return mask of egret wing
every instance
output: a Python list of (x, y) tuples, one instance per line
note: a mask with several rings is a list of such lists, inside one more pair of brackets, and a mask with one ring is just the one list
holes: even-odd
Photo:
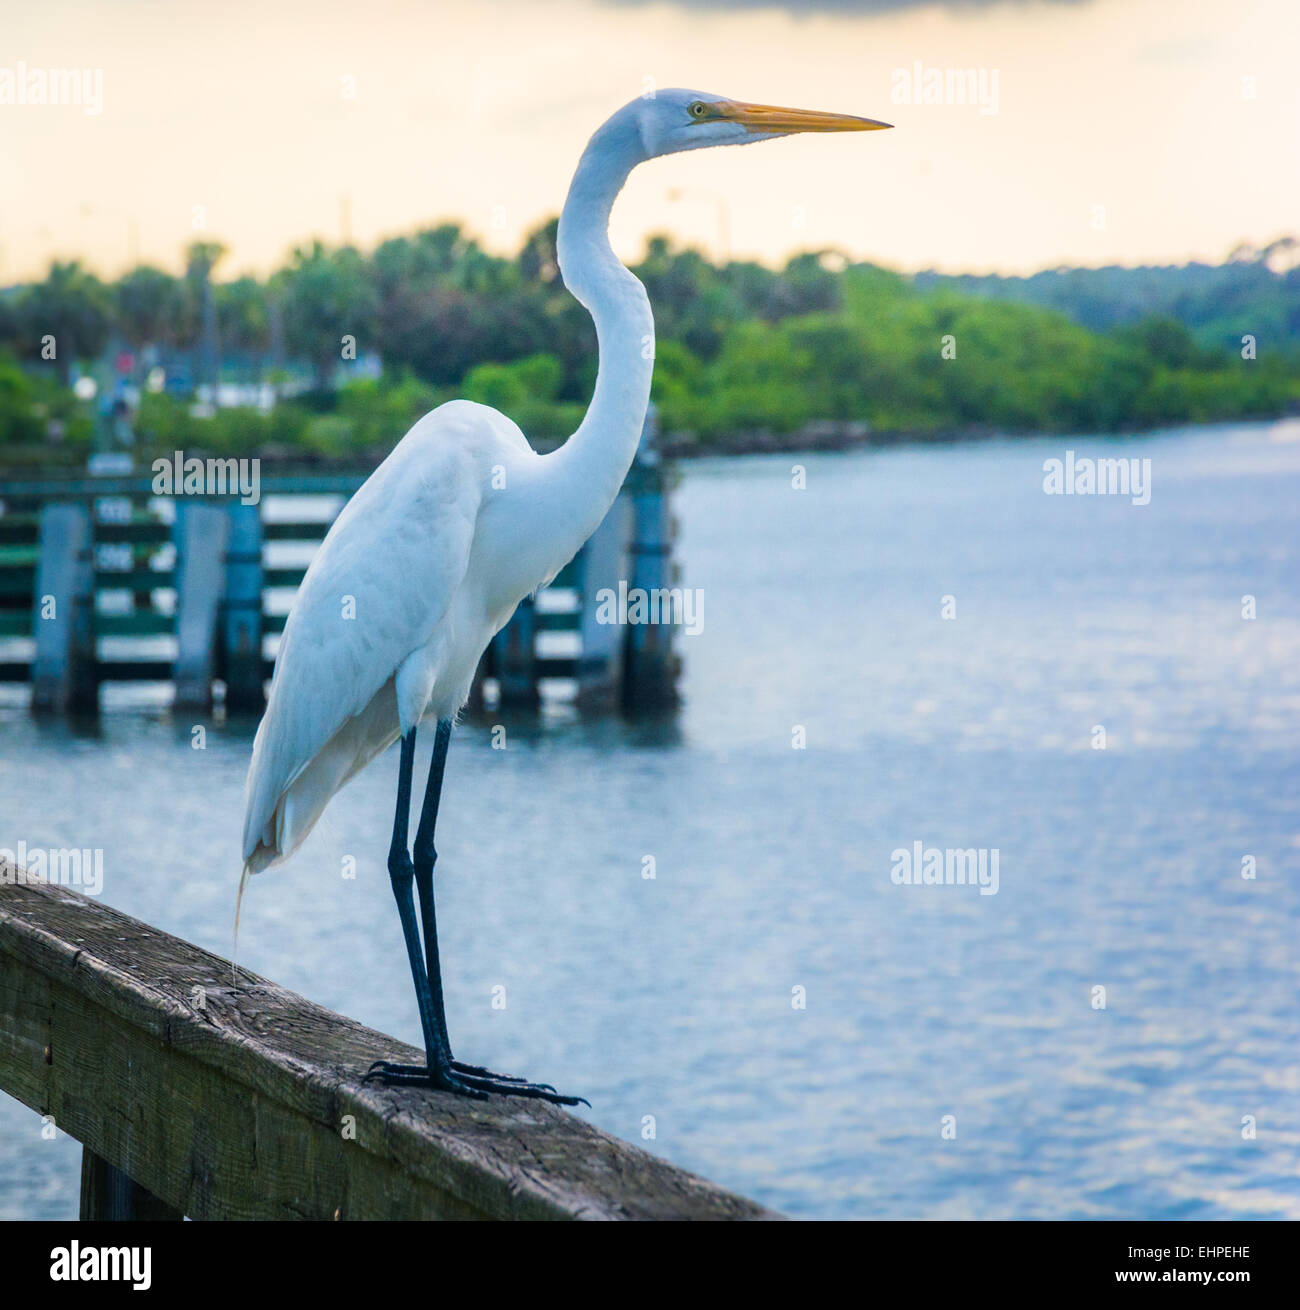
[(472, 452), (417, 425), (350, 501), (331, 528), (303, 580), (283, 633), (267, 710), (257, 733), (247, 787), (243, 851), (246, 862), (262, 846), (271, 848), (267, 860), (281, 856), (275, 822), (277, 807), (294, 780), (349, 721), (364, 713), (407, 656), (430, 641), (466, 574), (481, 495)]

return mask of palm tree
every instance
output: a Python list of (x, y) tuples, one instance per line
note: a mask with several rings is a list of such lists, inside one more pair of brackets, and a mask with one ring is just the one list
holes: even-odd
[(376, 294), (364, 260), (353, 246), (329, 250), (318, 240), (294, 251), (290, 265), (276, 275), (274, 288), (282, 304), (284, 340), (291, 355), (311, 362), (318, 388), (328, 389), (342, 354), (344, 337), (352, 337), (361, 351), (373, 343)]
[(184, 293), (179, 280), (154, 266), (141, 265), (126, 273), (117, 283), (115, 289), (115, 305), (118, 330), (132, 348), (139, 350), (152, 346), (175, 344), (182, 328), (184, 315)]
[(29, 340), (39, 357), (51, 357), (43, 353), (46, 339), (50, 339), (59, 376), (64, 385), (71, 385), (73, 364), (78, 360), (97, 356), (107, 343), (112, 317), (112, 303), (109, 291), (100, 280), (74, 260), (66, 262), (54, 261), (44, 281), (31, 285), (21, 300), (21, 313)]

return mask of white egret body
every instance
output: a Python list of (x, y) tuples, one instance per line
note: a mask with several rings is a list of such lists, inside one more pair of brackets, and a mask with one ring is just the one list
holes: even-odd
[[(479, 658), (523, 598), (553, 578), (594, 531), (614, 501), (634, 456), (648, 404), (653, 364), (654, 324), (644, 287), (615, 257), (606, 235), (611, 207), (631, 169), (652, 157), (705, 146), (748, 143), (797, 132), (865, 130), (888, 126), (872, 120), (740, 103), (680, 89), (631, 102), (594, 134), (579, 163), (560, 218), (557, 255), (566, 286), (591, 313), (597, 330), (600, 363), (593, 400), (578, 430), (553, 454), (537, 455), (514, 422), (490, 408), (462, 400), (445, 404), (418, 421), (340, 513), (307, 571), (284, 629), (266, 713), (257, 732), (247, 784), (243, 848), (244, 878), (290, 856), (302, 844), (335, 792), (400, 737), (403, 743), (397, 818), (389, 864), (411, 958), (429, 1062), (428, 1070), (383, 1066), (388, 1081), (418, 1081), (470, 1095), (494, 1091), (564, 1100), (547, 1088), (451, 1062), (442, 1009), (432, 902), (433, 828), (450, 724), (467, 699)], [(411, 765), (417, 724), (430, 717), (440, 725), (413, 863), (406, 849)], [(412, 876), (420, 888), (426, 960), (413, 940)]]

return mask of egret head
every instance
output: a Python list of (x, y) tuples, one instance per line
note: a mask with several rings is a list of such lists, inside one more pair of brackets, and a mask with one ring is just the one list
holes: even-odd
[(741, 145), (795, 134), (880, 130), (891, 124), (849, 115), (779, 107), (732, 100), (710, 93), (681, 89), (668, 89), (645, 95), (623, 106), (595, 131), (580, 160), (560, 217), (557, 238), (557, 258), (569, 290), (588, 307), (600, 296), (612, 266), (634, 281), (609, 250), (607, 232), (610, 210), (631, 169), (653, 158), (708, 146)]
[(850, 115), (778, 107), (732, 100), (713, 94), (683, 89), (661, 90), (628, 106), (638, 125), (647, 158), (710, 146), (739, 145), (795, 134), (879, 130), (889, 128), (892, 124)]

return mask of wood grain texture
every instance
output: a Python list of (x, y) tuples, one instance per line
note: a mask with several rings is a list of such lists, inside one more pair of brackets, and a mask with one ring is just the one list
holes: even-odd
[(192, 1218), (766, 1219), (779, 1216), (606, 1134), (556, 1106), (496, 1097), (484, 1103), (424, 1090), (361, 1084), (361, 1076), (374, 1059), (422, 1062), (422, 1053), (247, 972), (233, 988), (229, 962), (66, 888), (18, 881), (12, 868), (0, 864), (0, 1088), (39, 1112), (162, 1202)]
[(97, 1156), (88, 1148), (83, 1148), (80, 1209), (80, 1219), (84, 1221), (108, 1220), (115, 1221), (181, 1221), (184, 1217), (180, 1212), (160, 1201), (125, 1174)]

